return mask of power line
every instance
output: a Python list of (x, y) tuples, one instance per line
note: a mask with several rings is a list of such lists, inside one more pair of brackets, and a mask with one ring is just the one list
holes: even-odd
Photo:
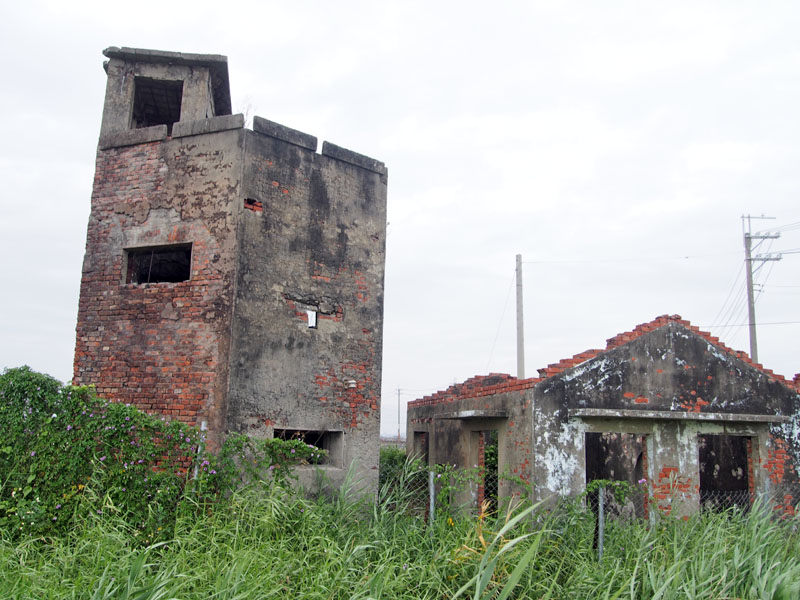
[(490, 352), (484, 372), (488, 372), (499, 335), (501, 330), (504, 317), (506, 312), (516, 276), (516, 272), (510, 282), (506, 298), (498, 327)]
[[(800, 321), (780, 321), (778, 322), (759, 322), (758, 324), (759, 326), (766, 325), (779, 325), (796, 324), (800, 324)], [(728, 327), (749, 327), (749, 323), (737, 323), (735, 324), (728, 325)], [(702, 328), (710, 328), (713, 326), (705, 325), (698, 325), (695, 327)]]
[(523, 261), (523, 264), (579, 264), (588, 263), (590, 264), (603, 263), (650, 262), (656, 262), (690, 260), (726, 256), (739, 253), (734, 251), (717, 253), (697, 255), (672, 256), (656, 257), (647, 257), (627, 258), (623, 257), (615, 258), (585, 259), (546, 260), (528, 261)]

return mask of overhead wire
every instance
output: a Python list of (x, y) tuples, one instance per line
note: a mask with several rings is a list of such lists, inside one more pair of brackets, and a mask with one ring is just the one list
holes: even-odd
[(516, 272), (511, 279), (505, 302), (496, 333), (484, 371), (488, 373), (493, 356), (502, 326), (503, 321), (506, 313), (513, 286)]

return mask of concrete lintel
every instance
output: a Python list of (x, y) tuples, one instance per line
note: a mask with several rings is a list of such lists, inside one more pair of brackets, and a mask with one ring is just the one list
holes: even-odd
[(346, 149), (326, 141), (323, 142), (321, 154), (353, 165), (358, 166), (382, 175), (387, 175), (387, 170), (384, 163), (361, 154)]
[(190, 121), (181, 121), (174, 124), (172, 136), (174, 138), (205, 134), (234, 129), (240, 129), (244, 127), (244, 118), (243, 114), (236, 114), (234, 115), (228, 115), (218, 116), (210, 118)]
[(149, 142), (165, 140), (167, 136), (167, 125), (156, 125), (156, 126), (113, 132), (102, 136), (99, 141), (99, 147), (104, 150), (108, 148), (130, 146)]
[(585, 408), (569, 410), (569, 416), (582, 418), (629, 419), (674, 420), (705, 421), (739, 422), (754, 423), (789, 422), (791, 417), (778, 415), (737, 414), (733, 413), (702, 413), (667, 411), (658, 411), (623, 409), (600, 409)]
[(177, 64), (196, 65), (222, 64), (227, 66), (227, 57), (223, 55), (187, 53), (149, 49), (111, 46), (102, 51), (107, 58), (118, 58), (124, 60), (138, 60), (154, 62), (161, 62)]
[(435, 419), (476, 419), (499, 418), (507, 418), (508, 415), (506, 411), (490, 410), (463, 410), (452, 413), (447, 413), (439, 415), (435, 415)]
[(258, 116), (254, 116), (253, 123), (253, 131), (283, 141), (296, 145), (315, 152), (317, 148), (317, 137), (304, 133), (279, 124)]

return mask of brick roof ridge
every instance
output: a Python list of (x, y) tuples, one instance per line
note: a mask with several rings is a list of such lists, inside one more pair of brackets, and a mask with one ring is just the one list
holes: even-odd
[(409, 402), (409, 405), (419, 405), (436, 404), (512, 391), (528, 389), (545, 379), (552, 377), (604, 353), (631, 342), (648, 333), (672, 323), (679, 324), (729, 355), (739, 359), (760, 371), (775, 381), (796, 392), (800, 392), (800, 372), (790, 380), (753, 361), (746, 352), (734, 350), (709, 333), (698, 328), (677, 314), (663, 314), (648, 322), (638, 324), (632, 330), (620, 333), (608, 339), (605, 349), (592, 349), (583, 351), (542, 368), (538, 369), (539, 377), (520, 379), (505, 373), (490, 373), (486, 375), (477, 375), (426, 396)]
[(492, 372), (486, 375), (476, 375), (467, 379), (460, 383), (455, 383), (447, 388), (408, 402), (409, 406), (435, 404), (462, 399), (474, 398), (503, 392), (527, 389), (539, 382), (541, 378), (532, 378), (520, 379), (509, 374)]
[(776, 381), (795, 391), (800, 391), (800, 374), (796, 375), (792, 381), (782, 375), (778, 374), (758, 363), (753, 362), (746, 352), (733, 350), (710, 333), (702, 330), (677, 314), (670, 315), (665, 314), (659, 316), (648, 322), (638, 324), (632, 330), (620, 333), (608, 339), (605, 349), (587, 350), (538, 370), (542, 378), (549, 378), (592, 358), (633, 341), (650, 332), (672, 323), (676, 323), (693, 332), (724, 352), (749, 364)]

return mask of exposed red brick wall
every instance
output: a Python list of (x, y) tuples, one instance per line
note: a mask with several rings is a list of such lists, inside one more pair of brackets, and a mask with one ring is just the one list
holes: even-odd
[(778, 484), (795, 480), (790, 475), (795, 471), (789, 451), (787, 441), (771, 435), (772, 446), (767, 451), (767, 459), (762, 466), (768, 473), (770, 481), (774, 484)]
[(653, 482), (652, 495), (657, 508), (665, 514), (670, 515), (672, 508), (672, 500), (676, 499), (685, 498), (690, 495), (696, 495), (699, 490), (699, 485), (694, 485), (691, 478), (680, 475), (678, 467), (672, 466), (664, 466), (656, 476), (656, 480)]
[[(181, 212), (181, 207), (165, 194), (170, 161), (164, 144), (158, 142), (98, 152), (79, 305), (73, 383), (95, 385), (99, 396), (191, 423), (197, 423), (204, 418), (222, 367), (219, 352), (220, 333), (225, 330), (224, 298), (227, 286), (226, 275), (219, 267), (220, 248), (200, 218), (178, 222), (165, 228), (162, 221), (150, 220), (151, 210)], [(191, 279), (180, 283), (124, 284), (123, 259), (126, 232), (136, 231), (139, 244), (192, 243)]]

